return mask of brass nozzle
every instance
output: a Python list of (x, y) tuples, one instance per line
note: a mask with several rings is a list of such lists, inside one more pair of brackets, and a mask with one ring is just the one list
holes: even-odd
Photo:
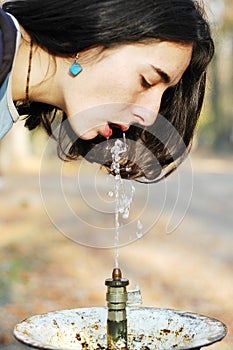
[(118, 268), (114, 268), (112, 274), (112, 278), (115, 279), (121, 279), (122, 278), (122, 274), (120, 269)]
[(129, 280), (127, 279), (122, 278), (122, 274), (120, 269), (118, 268), (114, 268), (112, 274), (112, 278), (110, 278), (105, 280), (105, 285), (109, 287), (125, 287), (129, 284)]

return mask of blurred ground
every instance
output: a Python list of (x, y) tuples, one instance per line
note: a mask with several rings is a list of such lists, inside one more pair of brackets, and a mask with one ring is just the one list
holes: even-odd
[[(228, 326), (228, 335), (223, 341), (208, 348), (214, 350), (232, 350), (233, 346), (233, 192), (233, 158), (208, 157), (193, 155), (192, 160), (194, 186), (191, 204), (183, 220), (174, 233), (169, 235), (164, 232), (172, 208), (166, 207), (157, 223), (145, 237), (135, 243), (120, 249), (120, 265), (125, 277), (129, 278), (131, 289), (136, 284), (140, 284), (144, 306), (172, 308), (195, 312), (219, 319)], [(14, 325), (24, 318), (53, 310), (92, 306), (105, 305), (105, 291), (104, 280), (110, 276), (114, 262), (114, 251), (89, 248), (76, 244), (59, 233), (51, 223), (46, 213), (41, 200), (38, 176), (39, 165), (35, 162), (24, 168), (5, 173), (0, 188), (0, 346), (1, 350), (22, 350), (27, 348), (13, 339), (12, 332)], [(175, 184), (172, 176), (168, 184), (168, 203), (173, 203), (175, 194), (174, 190)], [(59, 204), (56, 200), (56, 191), (51, 187), (51, 202), (55, 212), (59, 213)], [(148, 215), (153, 215), (160, 199), (157, 191), (153, 202), (156, 203), (147, 210)], [(53, 180), (53, 171), (51, 167), (47, 180), (50, 187)], [(188, 186), (185, 179), (190, 175), (184, 166), (182, 180)]]

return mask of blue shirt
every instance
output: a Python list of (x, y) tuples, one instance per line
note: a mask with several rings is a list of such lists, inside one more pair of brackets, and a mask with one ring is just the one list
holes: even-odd
[(0, 88), (0, 140), (4, 137), (6, 133), (10, 130), (13, 124), (13, 120), (10, 112), (9, 109), (7, 101), (7, 89), (9, 77), (9, 74)]
[[(12, 88), (11, 85), (11, 72), (10, 72), (3, 83), (0, 87), (0, 140), (2, 139), (11, 128), (12, 127), (14, 122), (18, 120), (19, 116), (13, 103), (11, 93)], [(17, 34), (16, 47), (15, 55), (16, 56), (17, 51), (19, 46), (21, 35), (19, 25), (16, 19), (11, 15), (9, 15), (13, 21), (17, 30)], [(2, 60), (2, 47), (0, 44), (0, 64)], [(1, 29), (0, 31), (0, 35), (2, 35)], [(14, 58), (15, 61), (15, 57)]]

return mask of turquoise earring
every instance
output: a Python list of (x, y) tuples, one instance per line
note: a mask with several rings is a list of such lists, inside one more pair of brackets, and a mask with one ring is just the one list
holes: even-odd
[(78, 53), (75, 58), (75, 59), (74, 63), (70, 66), (69, 71), (73, 76), (77, 76), (82, 70), (82, 68), (80, 64), (78, 62)]

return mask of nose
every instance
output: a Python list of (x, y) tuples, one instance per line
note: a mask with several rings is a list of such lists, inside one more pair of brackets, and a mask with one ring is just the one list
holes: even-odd
[(131, 111), (133, 115), (137, 118), (138, 118), (138, 123), (144, 126), (148, 126), (153, 124), (155, 121), (159, 112), (161, 103), (162, 96), (164, 91), (160, 90), (155, 90), (151, 89), (146, 91), (138, 97), (136, 103), (132, 106), (132, 110)]

